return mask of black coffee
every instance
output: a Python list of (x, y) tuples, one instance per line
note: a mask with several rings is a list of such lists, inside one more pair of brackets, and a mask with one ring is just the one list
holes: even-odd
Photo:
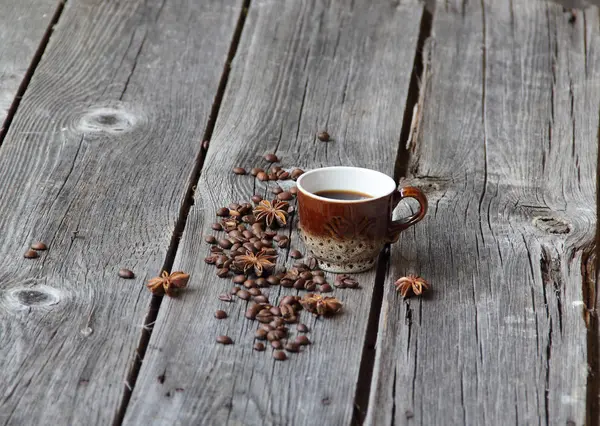
[(315, 195), (326, 198), (338, 200), (346, 200), (350, 201), (355, 200), (362, 200), (372, 198), (372, 196), (361, 192), (356, 191), (344, 190), (326, 190), (320, 191), (315, 193)]

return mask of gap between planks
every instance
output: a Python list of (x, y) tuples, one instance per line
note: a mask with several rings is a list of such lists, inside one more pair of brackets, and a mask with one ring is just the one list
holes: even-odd
[[(170, 272), (176, 255), (181, 237), (185, 228), (190, 210), (194, 202), (194, 194), (204, 163), (208, 146), (204, 144), (204, 141), (210, 142), (230, 73), (232, 62), (238, 47), (251, 0), (243, 0), (242, 7), (230, 45), (225, 65), (222, 73), (206, 127), (201, 141), (199, 141), (200, 148), (188, 182), (185, 196), (183, 200), (167, 252), (162, 270)], [(115, 415), (113, 425), (117, 426), (122, 424), (132, 394), (136, 383), (152, 332), (162, 301), (162, 297), (153, 295), (151, 299), (136, 352), (137, 357), (133, 361), (126, 379), (123, 397)]]

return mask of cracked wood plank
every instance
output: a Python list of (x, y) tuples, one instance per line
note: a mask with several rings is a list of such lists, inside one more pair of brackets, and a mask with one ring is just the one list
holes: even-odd
[[(0, 150), (0, 285), (0, 365), (0, 424), (111, 424), (125, 390), (123, 382), (134, 358), (151, 297), (143, 282), (160, 272), (163, 266), (189, 176), (194, 165), (240, 11), (239, 0), (197, 2), (192, 0), (107, 2), (100, 0), (68, 1)], [(50, 246), (37, 260), (27, 260), (22, 257), (29, 244), (40, 239)], [(138, 277), (125, 281), (116, 275), (120, 267), (132, 268)]]
[[(274, 362), (270, 349), (260, 354), (252, 349), (257, 323), (243, 318), (247, 303), (238, 299), (233, 303), (220, 302), (216, 296), (231, 289), (232, 281), (215, 277), (215, 269), (202, 262), (209, 248), (202, 236), (211, 233), (217, 207), (250, 199), (251, 195), (266, 188), (250, 176), (235, 176), (231, 171), (234, 166), (265, 166), (264, 153), (276, 152), (285, 167), (313, 168), (328, 165), (352, 165), (369, 167), (393, 174), (423, 7), (418, 1), (391, 2), (382, 0), (331, 1), (289, 0), (280, 2), (256, 0), (250, 6), (216, 126), (174, 267), (191, 273), (190, 289), (177, 298), (163, 300), (124, 423), (178, 424), (183, 423), (222, 424), (328, 424), (350, 424), (352, 415), (376, 271), (361, 274), (362, 290), (335, 290), (334, 294), (344, 301), (347, 311), (338, 318), (316, 321), (304, 312), (300, 317), (311, 329), (312, 346), (300, 354), (291, 354), (287, 362)], [(274, 287), (264, 290), (272, 302), (297, 291)], [(217, 345), (214, 338), (221, 334), (229, 334), (236, 343), (230, 346)], [(316, 140), (316, 132), (327, 129), (335, 141), (327, 143)], [(230, 317), (222, 321), (214, 318), (215, 309), (225, 309)], [(294, 231), (291, 245), (301, 248)]]
[[(487, 0), (480, 2), (438, 2), (425, 57), (429, 58), (423, 80), (418, 127), (412, 146), (408, 182), (427, 188), (431, 208), (424, 222), (402, 235), (400, 245), (392, 247), (390, 272), (387, 276), (367, 424), (584, 424), (586, 416), (586, 389), (590, 367), (598, 363), (588, 358), (585, 291), (590, 279), (584, 272), (588, 255), (595, 250), (597, 152), (600, 97), (600, 40), (598, 12), (595, 8), (580, 13), (573, 25), (561, 8), (546, 2)], [(421, 274), (434, 288), (429, 297), (404, 301), (393, 289), (394, 280), (409, 273)]]
[(24, 81), (27, 77), (31, 65), (37, 58), (38, 50), (44, 48), (45, 35), (52, 29), (48, 28), (58, 16), (60, 12), (59, 2), (55, 0), (3, 0), (0, 16), (0, 138), (5, 132), (5, 128), (8, 124), (5, 120), (9, 117), (9, 111), (15, 102), (15, 98), (24, 88)]

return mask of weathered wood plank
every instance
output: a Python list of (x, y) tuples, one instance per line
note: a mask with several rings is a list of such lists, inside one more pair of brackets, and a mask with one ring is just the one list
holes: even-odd
[[(0, 153), (0, 283), (0, 365), (0, 424), (110, 424), (123, 396), (124, 380), (134, 358), (151, 295), (142, 284), (162, 269), (182, 199), (226, 60), (230, 43), (240, 11), (240, 1), (123, 1), (83, 0), (68, 3), (19, 108)], [(50, 245), (38, 260), (27, 260), (22, 257), (28, 245), (39, 239)], [(133, 268), (138, 277), (130, 282), (117, 277), (119, 267)]]
[[(231, 173), (232, 166), (264, 166), (263, 154), (275, 151), (286, 167), (312, 168), (327, 165), (358, 165), (393, 174), (423, 5), (416, 1), (391, 2), (378, 0), (336, 1), (256, 1), (252, 2), (200, 181), (174, 268), (192, 273), (191, 288), (178, 299), (163, 301), (124, 424), (152, 423), (157, 424), (197, 423), (208, 424), (348, 424), (351, 419), (375, 276), (374, 272), (361, 274), (362, 290), (337, 290), (333, 293), (346, 303), (346, 313), (337, 318), (318, 322), (305, 313), (301, 316), (311, 329), (312, 347), (282, 363), (273, 360), (270, 347), (264, 354), (251, 350), (257, 323), (244, 319), (247, 302), (223, 303), (216, 297), (233, 286), (229, 280), (216, 279), (214, 269), (201, 261), (209, 252), (202, 236), (208, 234), (218, 206), (249, 199), (254, 192), (265, 188), (250, 176), (238, 177)], [(264, 291), (275, 304), (280, 296), (297, 293), (277, 286)], [(215, 336), (228, 333), (236, 342), (231, 346), (216, 345)], [(316, 140), (316, 132), (328, 128), (335, 142), (325, 143)], [(225, 309), (230, 317), (217, 322), (213, 316), (216, 309)], [(293, 245), (299, 245), (295, 231)]]
[[(543, 2), (488, 0), (481, 2), (438, 2), (434, 17), (433, 36), (427, 51), (429, 59), (413, 140), (410, 182), (430, 188), (430, 214), (422, 225), (405, 234), (399, 246), (394, 247), (382, 308), (368, 424), (585, 424), (588, 365), (582, 266), (594, 244), (596, 220), (596, 172), (600, 69), (600, 35), (597, 9), (581, 13), (572, 26), (560, 7)], [(420, 274), (434, 286), (431, 296), (422, 300), (412, 299), (404, 303), (392, 286), (395, 279), (409, 273)]]
[(47, 31), (56, 14), (60, 11), (59, 0), (3, 0), (1, 7), (2, 11), (0, 17), (0, 135), (3, 134), (4, 123), (21, 85)]

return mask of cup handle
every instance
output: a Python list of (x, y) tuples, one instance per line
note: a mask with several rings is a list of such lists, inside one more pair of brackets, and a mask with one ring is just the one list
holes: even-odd
[(388, 229), (389, 241), (391, 243), (395, 243), (398, 239), (401, 232), (423, 219), (423, 218), (427, 212), (428, 206), (427, 198), (421, 190), (415, 187), (408, 186), (398, 189), (392, 196), (392, 210), (394, 210), (400, 201), (406, 198), (412, 198), (417, 200), (419, 204), (419, 210), (411, 216), (396, 221), (392, 221)]

